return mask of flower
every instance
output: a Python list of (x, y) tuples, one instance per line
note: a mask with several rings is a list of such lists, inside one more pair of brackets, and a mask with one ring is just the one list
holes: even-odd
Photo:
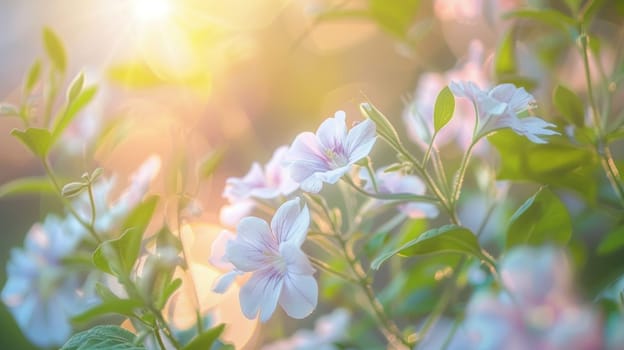
[(324, 182), (332, 184), (336, 183), (344, 174), (348, 172), (352, 165), (369, 154), (376, 140), (376, 131), (374, 123), (370, 120), (366, 120), (359, 123), (347, 132), (344, 111), (338, 111), (333, 118), (329, 118), (322, 123), (315, 134), (308, 132), (301, 133), (295, 139), (289, 151), (289, 159), (292, 178), (301, 185), (301, 189), (307, 192), (318, 193), (322, 188)]
[(27, 338), (34, 344), (41, 347), (57, 346), (63, 344), (72, 333), (70, 318), (97, 301), (96, 297), (90, 291), (85, 283), (86, 275), (63, 264), (63, 259), (74, 252), (83, 237), (83, 231), (72, 230), (68, 222), (53, 215), (48, 215), (43, 223), (35, 223), (26, 235), (24, 248), (13, 248), (7, 267), (7, 280), (1, 293), (2, 301), (6, 305)]
[(337, 350), (340, 348), (334, 344), (344, 339), (350, 320), (349, 312), (345, 309), (339, 308), (330, 313), (319, 318), (315, 323), (315, 327), (313, 331), (307, 330), (299, 330), (293, 336), (288, 339), (278, 341), (264, 346), (261, 350)]
[(501, 261), (500, 270), (503, 283), (507, 292), (482, 291), (475, 294), (468, 305), (465, 320), (461, 326), (464, 339), (458, 348), (499, 349), (593, 349), (602, 348), (601, 322), (596, 311), (576, 300), (574, 293), (569, 260), (563, 252), (553, 247), (547, 246), (539, 248), (519, 247), (512, 250)]
[(539, 136), (558, 135), (556, 131), (547, 128), (556, 126), (537, 117), (521, 117), (517, 115), (527, 112), (535, 101), (533, 97), (523, 88), (517, 88), (512, 84), (504, 84), (498, 85), (488, 91), (481, 90), (477, 85), (471, 82), (458, 82), (452, 81), (449, 86), (455, 96), (467, 98), (471, 100), (475, 106), (478, 116), (474, 137), (475, 141), (494, 131), (504, 128), (510, 128), (518, 134), (526, 137), (534, 143), (547, 143)]
[(271, 199), (289, 195), (297, 189), (299, 185), (291, 178), (287, 169), (284, 164), (288, 150), (288, 146), (283, 146), (276, 149), (270, 161), (262, 168), (259, 163), (253, 163), (251, 168), (247, 174), (241, 178), (227, 178), (226, 185), (223, 195), (228, 200), (229, 204), (221, 208), (220, 215), (220, 220), (222, 224), (231, 227), (235, 227), (242, 218), (249, 215), (255, 207), (254, 198)]
[[(404, 175), (397, 172), (386, 172), (384, 168), (376, 171), (375, 178), (378, 192), (386, 194), (405, 194), (424, 195), (426, 191), (426, 187), (420, 178), (414, 175)], [(413, 201), (407, 203), (399, 204), (397, 207), (402, 213), (411, 218), (435, 218), (439, 213), (438, 208), (433, 204)], [(364, 187), (367, 191), (375, 191), (372, 180), (367, 170), (363, 168), (360, 172), (360, 178), (367, 181)]]
[(227, 242), (225, 257), (237, 270), (252, 273), (251, 277), (241, 289), (239, 296), (243, 314), (248, 318), (253, 319), (259, 314), (261, 322), (268, 321), (279, 303), (289, 316), (300, 319), (308, 316), (317, 305), (318, 287), (313, 275), (315, 271), (307, 257), (300, 248), (306, 236), (310, 221), (310, 215), (306, 205), (302, 209), (299, 197), (285, 203), (277, 209), (269, 227), (266, 221), (256, 217), (246, 217), (238, 224), (236, 238)]

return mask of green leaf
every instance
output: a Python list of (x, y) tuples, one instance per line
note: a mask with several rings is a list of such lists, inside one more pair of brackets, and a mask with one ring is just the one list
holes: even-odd
[(434, 108), (434, 124), (435, 132), (437, 132), (445, 126), (451, 119), (453, 115), (455, 107), (455, 101), (454, 96), (450, 90), (448, 86), (445, 86), (440, 92), (437, 97)]
[(142, 345), (135, 345), (136, 335), (118, 326), (108, 325), (99, 325), (88, 330), (75, 334), (62, 346), (60, 350), (146, 350)]
[(624, 226), (621, 226), (608, 233), (602, 240), (599, 245), (596, 252), (600, 255), (606, 255), (614, 252), (624, 247)]
[(549, 9), (532, 9), (528, 8), (526, 9), (522, 9), (510, 12), (504, 15), (505, 19), (510, 17), (531, 19), (538, 22), (555, 27), (563, 31), (567, 32), (575, 29), (576, 23), (575, 19), (555, 10)]
[(70, 104), (75, 100), (78, 95), (82, 90), (84, 86), (84, 73), (80, 72), (74, 79), (70, 85), (70, 86), (67, 91), (67, 103)]
[(11, 134), (17, 138), (30, 149), (33, 154), (41, 158), (45, 158), (49, 151), (52, 144), (52, 136), (49, 131), (45, 129), (35, 128), (29, 128), (23, 131), (16, 129), (12, 130)]
[(439, 228), (428, 230), (415, 239), (409, 241), (390, 251), (383, 253), (371, 262), (371, 268), (377, 270), (386, 260), (395, 255), (406, 257), (421, 255), (448, 253), (455, 253), (471, 255), (481, 259), (489, 260), (482, 252), (476, 237), (470, 230), (456, 225), (446, 225)]
[(63, 186), (61, 193), (63, 197), (68, 198), (74, 197), (82, 193), (89, 188), (89, 184), (81, 182), (71, 182)]
[(93, 307), (71, 318), (72, 322), (77, 324), (86, 323), (94, 320), (99, 317), (110, 314), (117, 314), (132, 318), (135, 314), (134, 310), (143, 306), (143, 302), (138, 299), (125, 299), (117, 298), (104, 301), (100, 304)]
[(199, 166), (198, 173), (201, 178), (205, 179), (210, 177), (215, 171), (221, 163), (224, 157), (225, 153), (223, 149), (219, 148), (214, 150), (206, 156)]
[(494, 67), (495, 65), (495, 71), (496, 77), (500, 80), (502, 76), (506, 76), (515, 75), (517, 71), (517, 65), (515, 55), (515, 32), (513, 28), (507, 32), (502, 41), (499, 45), (496, 53)]
[(554, 193), (547, 188), (541, 187), (535, 195), (531, 197), (514, 213), (510, 220), (510, 224), (507, 232), (506, 249), (519, 245), (541, 245), (546, 243), (565, 244), (569, 241), (572, 233), (572, 228), (570, 216), (565, 206)]
[(369, 0), (370, 12), (382, 29), (399, 38), (405, 39), (418, 12), (418, 8), (420, 4), (420, 0), (403, 0), (399, 1), (377, 0)]
[(181, 287), (182, 283), (182, 279), (178, 278), (177, 278), (167, 283), (167, 284), (163, 289), (158, 299), (155, 303), (155, 304), (158, 309), (162, 309), (166, 304), (169, 299), (173, 294), (173, 293)]
[(68, 104), (61, 114), (56, 120), (52, 130), (53, 141), (55, 142), (60, 137), (62, 133), (70, 124), (80, 111), (88, 105), (94, 98), (97, 92), (97, 86), (89, 86), (83, 90), (72, 100), (68, 100)]
[(26, 77), (24, 88), (24, 90), (25, 94), (26, 94), (30, 93), (36, 84), (39, 80), (41, 73), (41, 62), (37, 59), (30, 68)]
[(500, 168), (497, 175), (497, 179), (517, 180), (527, 180), (542, 184), (546, 184), (558, 188), (565, 188), (574, 190), (581, 194), (589, 201), (595, 201), (597, 186), (594, 175), (599, 165), (591, 150), (570, 143), (568, 139), (561, 137), (550, 137), (548, 144), (535, 144), (510, 130), (501, 130), (487, 138), (493, 144), (500, 154)]
[(64, 73), (66, 69), (67, 65), (66, 53), (62, 42), (58, 36), (49, 28), (44, 28), (43, 33), (43, 38), (45, 50), (53, 65), (59, 72)]
[(55, 194), (56, 189), (47, 177), (24, 177), (11, 181), (0, 186), (0, 198), (17, 195), (34, 194)]
[(360, 104), (360, 109), (364, 116), (372, 120), (375, 124), (377, 133), (388, 142), (389, 145), (393, 147), (396, 151), (401, 152), (404, 150), (403, 145), (402, 145), (396, 130), (387, 118), (377, 109), (370, 103), (367, 102)]
[(553, 101), (554, 105), (564, 118), (569, 122), (579, 127), (584, 127), (584, 116), (585, 116), (583, 103), (577, 95), (569, 89), (562, 85), (557, 85), (553, 91)]
[(221, 324), (199, 335), (191, 340), (182, 350), (203, 350), (210, 349), (215, 342), (224, 330), (226, 325)]
[(147, 64), (141, 61), (137, 61), (135, 62), (131, 62), (115, 65), (110, 68), (107, 73), (108, 78), (114, 83), (127, 88), (147, 88), (162, 85), (166, 82), (155, 73), (151, 69)]

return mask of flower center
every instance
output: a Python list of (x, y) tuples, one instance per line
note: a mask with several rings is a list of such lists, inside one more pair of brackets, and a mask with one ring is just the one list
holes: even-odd
[(342, 152), (338, 152), (332, 149), (325, 149), (324, 153), (327, 158), (329, 165), (333, 168), (339, 168), (344, 166), (348, 164), (348, 159)]

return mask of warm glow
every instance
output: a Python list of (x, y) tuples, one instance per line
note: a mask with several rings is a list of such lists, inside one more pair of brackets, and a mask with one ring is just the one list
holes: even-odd
[(171, 10), (171, 4), (169, 0), (133, 0), (133, 8), (135, 16), (141, 21), (145, 22), (148, 21), (153, 21), (162, 20), (166, 18), (170, 14)]

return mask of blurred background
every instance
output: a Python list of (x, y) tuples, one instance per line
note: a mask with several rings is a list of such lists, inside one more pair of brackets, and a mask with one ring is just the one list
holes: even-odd
[[(519, 0), (422, 1), (414, 0), (363, 1), (282, 0), (53, 0), (0, 0), (0, 100), (19, 105), (23, 79), (34, 60), (46, 58), (41, 39), (43, 27), (51, 28), (62, 40), (69, 59), (65, 86), (82, 70), (88, 82), (99, 85), (97, 97), (66, 132), (62, 148), (54, 151), (51, 161), (64, 177), (75, 178), (99, 165), (122, 180), (153, 152), (162, 156), (163, 168), (184, 172), (187, 191), (194, 193), (204, 209), (201, 220), (218, 224), (218, 211), (224, 202), (221, 195), (226, 177), (244, 175), (254, 160), (264, 164), (278, 146), (290, 143), (299, 131), (315, 131), (320, 122), (340, 110), (346, 110), (349, 123), (361, 119), (357, 105), (369, 98), (398, 125), (405, 102), (412, 97), (422, 71), (443, 72), (467, 58), (470, 41), (478, 38), (483, 46), (483, 70), (490, 72), (495, 47), (502, 41), (507, 23), (499, 15), (526, 2)], [(4, 285), (6, 263), (11, 247), (21, 245), (26, 231), (55, 205), (50, 199), (31, 196), (0, 198), (0, 217), (3, 243), (0, 249), (0, 284)], [(22, 126), (19, 119), (0, 118), (0, 184), (25, 175), (43, 175), (40, 164), (9, 132)], [(28, 349), (32, 346), (24, 339), (4, 305), (0, 305), (0, 348)], [(215, 150), (223, 151), (223, 161), (211, 180), (200, 185), (192, 170), (196, 163)], [(153, 192), (167, 192), (175, 176), (163, 171), (154, 185)]]

